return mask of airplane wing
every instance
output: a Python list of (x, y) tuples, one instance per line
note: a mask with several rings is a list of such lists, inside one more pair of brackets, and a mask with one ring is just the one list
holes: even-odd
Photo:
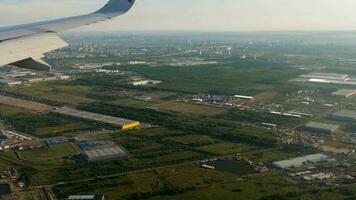
[(40, 70), (49, 70), (52, 68), (40, 58), (44, 58), (44, 53), (57, 49), (62, 48), (68, 45), (65, 41), (58, 37), (56, 33), (62, 31), (111, 19), (126, 13), (133, 5), (135, 0), (110, 0), (104, 7), (93, 13), (77, 16), (59, 19), (7, 27), (0, 28), (0, 66), (9, 65), (13, 65), (19, 67)]

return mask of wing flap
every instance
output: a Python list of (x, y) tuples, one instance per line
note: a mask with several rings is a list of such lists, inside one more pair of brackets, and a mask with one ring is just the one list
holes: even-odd
[(40, 59), (36, 60), (33, 59), (33, 58), (29, 58), (24, 60), (18, 61), (16, 62), (11, 64), (11, 65), (22, 68), (35, 70), (46, 71), (51, 71), (51, 66), (44, 61)]
[(11, 64), (21, 67), (25, 67), (33, 69), (48, 69), (48, 65), (38, 60), (42, 58), (44, 53), (67, 46), (67, 43), (58, 37), (55, 33), (61, 31), (107, 20), (125, 13), (130, 10), (136, 0), (110, 0), (104, 7), (93, 13), (60, 19), (46, 21), (8, 27), (0, 28), (0, 66)]
[(41, 33), (39, 34), (31, 35), (23, 37), (13, 39), (0, 42), (0, 66), (10, 64), (30, 58), (32, 58), (35, 60), (42, 58), (44, 53), (68, 46), (68, 44), (54, 33)]

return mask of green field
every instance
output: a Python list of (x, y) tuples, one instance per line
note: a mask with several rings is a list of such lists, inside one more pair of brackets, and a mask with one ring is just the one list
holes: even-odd
[(6, 122), (15, 127), (18, 131), (33, 135), (39, 137), (50, 137), (63, 135), (67, 133), (85, 130), (92, 129), (94, 128), (84, 123), (81, 123), (76, 120), (61, 116), (50, 114), (52, 113), (45, 114), (41, 114), (33, 112), (28, 111), (10, 106), (0, 105), (0, 116), (4, 118)]
[[(352, 155), (331, 155), (342, 162), (347, 159), (351, 166), (337, 169), (321, 168), (320, 172), (330, 170), (339, 176), (330, 183), (341, 187), (326, 186), (326, 181), (304, 182), (300, 179), (293, 178), (271, 166), (272, 162), (321, 152), (307, 144), (284, 144), (285, 140), (301, 129), (291, 129), (313, 119), (305, 117), (299, 119), (269, 114), (272, 110), (284, 112), (296, 111), (314, 114), (316, 121), (340, 124), (342, 129), (336, 134), (322, 137), (326, 145), (337, 148), (356, 149), (350, 142), (356, 129), (352, 122), (334, 122), (322, 114), (333, 109), (355, 109), (355, 99), (337, 99), (330, 94), (338, 89), (353, 87), (295, 81), (299, 75), (315, 72), (347, 73), (355, 78), (355, 34), (340, 33), (329, 35), (325, 33), (264, 33), (226, 33), (217, 35), (208, 33), (178, 34), (161, 33), (157, 35), (116, 33), (109, 36), (93, 36), (73, 37), (73, 47), (62, 49), (59, 53), (74, 55), (83, 53), (83, 42), (86, 38), (96, 48), (122, 52), (122, 56), (75, 58), (48, 60), (58, 71), (70, 75), (73, 79), (69, 81), (46, 82), (12, 87), (0, 86), (4, 95), (36, 101), (56, 107), (64, 106), (111, 116), (125, 118), (141, 122), (142, 126), (132, 130), (105, 130), (101, 125), (52, 113), (37, 113), (13, 107), (0, 105), (0, 128), (7, 128), (38, 137), (35, 141), (40, 143), (52, 137), (69, 140), (73, 143), (42, 147), (27, 151), (13, 151), (0, 152), (0, 169), (13, 166), (25, 177), (30, 186), (27, 190), (48, 185), (61, 200), (72, 194), (106, 194), (111, 199), (134, 200), (181, 200), (185, 199), (208, 200), (315, 200), (355, 200), (356, 186), (343, 185), (343, 175), (353, 173), (356, 168)], [(95, 162), (85, 162), (78, 155), (80, 151), (77, 145), (83, 142), (98, 142), (103, 144), (118, 145), (128, 152), (128, 157)], [(266, 173), (260, 173), (244, 163), (219, 162), (225, 168), (216, 166), (216, 170), (207, 170), (200, 166), (202, 160), (218, 158), (222, 161), (234, 158), (237, 153), (255, 163), (261, 163), (272, 169)], [(106, 62), (120, 62), (120, 65), (107, 66), (103, 68), (119, 70), (120, 73), (99, 73), (94, 71), (74, 69), (74, 66)], [(187, 103), (182, 100), (197, 95), (211, 95), (211, 99), (224, 95), (223, 100), (215, 99), (206, 104)], [(133, 86), (132, 81), (145, 79), (160, 80), (161, 84), (146, 86)], [(214, 61), (218, 64), (203, 64), (179, 66), (175, 63), (184, 62)], [(254, 96), (254, 101), (245, 101), (233, 98), (235, 94)], [(273, 123), (279, 126), (272, 130), (261, 127), (261, 123)], [(134, 99), (138, 96), (148, 96), (153, 99), (147, 102)], [(132, 60), (144, 61), (148, 64), (137, 65), (127, 64)], [(220, 105), (228, 101), (234, 103), (230, 108)], [(226, 51), (230, 46), (233, 50), (229, 56)], [(330, 108), (325, 104), (335, 104), (334, 108)], [(331, 43), (330, 36), (337, 41)], [(202, 49), (202, 54), (197, 53)]]
[(166, 137), (175, 136), (184, 135), (185, 133), (181, 131), (173, 130), (162, 128), (150, 128), (152, 129), (138, 130), (133, 130), (127, 133), (134, 135), (140, 136), (155, 137)]
[(206, 151), (206, 152), (218, 155), (226, 155), (238, 153), (241, 153), (252, 150), (252, 149), (257, 148), (252, 146), (244, 144), (233, 143), (227, 142), (223, 142), (225, 143), (220, 143), (204, 146), (198, 148), (199, 150)]
[(25, 86), (13, 88), (6, 88), (5, 91), (11, 93), (40, 100), (50, 103), (55, 104), (65, 104), (76, 105), (94, 102), (96, 100), (85, 97), (89, 94), (90, 88), (85, 86), (81, 86), (69, 85), (54, 83), (40, 83), (38, 84), (34, 84), (30, 86)]
[[(184, 165), (186, 166), (173, 167), (152, 171), (138, 173), (102, 180), (87, 182), (79, 184), (69, 184), (61, 186), (56, 186), (54, 190), (60, 199), (63, 199), (71, 193), (86, 194), (95, 191), (106, 195), (112, 199), (155, 199), (159, 200), (192, 199), (199, 199), (203, 200), (208, 199), (216, 200), (221, 199), (233, 200), (237, 199), (265, 200), (263, 199), (274, 200), (284, 199), (287, 200), (308, 200), (315, 199), (326, 200), (330, 199), (341, 200), (350, 195), (345, 192), (335, 190), (334, 192), (326, 191), (310, 191), (306, 188), (299, 187), (286, 181), (281, 174), (275, 173), (253, 176), (242, 179), (237, 179), (234, 175), (219, 172), (206, 170), (195, 167), (191, 165)], [(348, 188), (347, 190), (352, 191), (352, 188)]]
[(190, 114), (208, 116), (215, 116), (226, 112), (226, 110), (227, 109), (210, 106), (198, 105), (180, 102), (174, 101), (166, 101), (155, 106), (161, 110), (166, 111), (179, 113)]
[[(130, 66), (130, 69), (126, 68), (125, 69), (137, 72), (149, 78), (164, 81), (158, 87), (162, 89), (180, 92), (199, 93), (235, 94), (235, 91), (240, 90), (244, 91), (249, 95), (254, 95), (266, 92), (265, 84), (270, 84), (270, 92), (274, 90), (273, 86), (277, 87), (289, 79), (300, 73), (298, 70), (292, 69), (284, 70), (278, 67), (266, 67), (264, 70), (258, 69), (258, 66), (251, 66), (251, 68), (245, 68), (232, 65), (221, 65), (204, 66), (184, 67), (179, 67), (165, 66), (156, 68), (144, 67), (143, 66), (137, 67)], [(270, 99), (272, 96), (267, 95), (266, 97)]]
[(136, 100), (132, 98), (128, 98), (130, 99), (122, 99), (111, 102), (113, 105), (117, 105), (129, 107), (142, 108), (151, 107), (155, 107), (162, 111), (169, 112), (188, 114), (200, 115), (205, 116), (214, 116), (225, 113), (226, 109), (225, 108), (221, 108), (210, 106), (199, 105), (181, 102), (179, 102), (175, 100), (168, 100), (161, 101), (163, 100), (148, 102)]
[(176, 137), (172, 137), (164, 138), (167, 140), (183, 144), (187, 145), (200, 146), (207, 144), (211, 144), (216, 142), (218, 142), (209, 136), (199, 135), (187, 135), (185, 136)]
[(27, 151), (19, 153), (20, 157), (23, 159), (31, 161), (37, 160), (41, 161), (42, 160), (51, 160), (58, 159), (69, 156), (74, 155), (80, 153), (74, 148), (73, 144), (69, 143), (67, 144), (61, 144), (52, 146), (41, 150)]
[(63, 135), (66, 133), (70, 132), (74, 132), (84, 130), (89, 129), (92, 127), (84, 124), (74, 123), (72, 124), (66, 124), (58, 126), (50, 127), (43, 127), (36, 129), (35, 135), (40, 137), (44, 135), (44, 136), (55, 135), (59, 135), (57, 134)]

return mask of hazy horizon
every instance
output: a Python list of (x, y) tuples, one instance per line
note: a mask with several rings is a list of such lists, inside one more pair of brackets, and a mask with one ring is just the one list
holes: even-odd
[[(356, 30), (356, 16), (354, 9), (356, 6), (356, 1), (348, 0), (337, 1), (329, 0), (314, 0), (316, 1), (301, 0), (297, 2), (290, 0), (271, 0), (267, 1), (253, 0), (185, 0), (174, 1), (154, 0), (136, 0), (135, 6), (128, 14), (109, 22), (102, 23), (89, 27), (80, 28), (75, 30), (86, 31), (98, 30), (105, 31), (199, 31), (242, 32), (287, 31), (351, 31)], [(54, 0), (5, 0), (0, 3), (2, 10), (0, 17), (0, 26), (7, 26), (30, 22), (82, 14), (94, 11), (106, 3), (106, 0), (76, 0), (78, 1), (64, 0), (53, 4)]]

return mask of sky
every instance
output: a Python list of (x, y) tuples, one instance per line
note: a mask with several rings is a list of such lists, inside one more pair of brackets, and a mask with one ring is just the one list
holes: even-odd
[[(356, 30), (356, 0), (136, 0), (135, 5), (129, 13), (112, 21), (102, 23), (92, 26), (78, 29), (76, 30), (90, 31), (94, 30), (107, 31), (225, 31), (283, 31), (304, 30), (308, 31), (323, 30)], [(106, 3), (106, 0), (0, 0), (0, 26), (5, 26), (75, 15), (82, 14), (94, 11)]]

